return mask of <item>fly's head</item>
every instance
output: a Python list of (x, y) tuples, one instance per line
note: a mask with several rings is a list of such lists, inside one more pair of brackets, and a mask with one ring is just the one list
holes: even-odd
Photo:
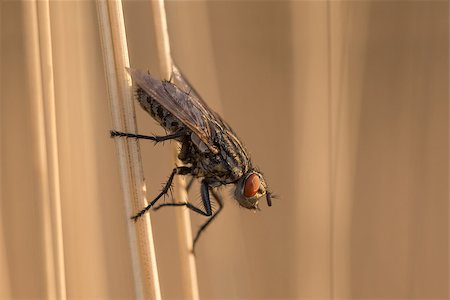
[(262, 174), (254, 170), (250, 170), (243, 176), (239, 180), (236, 185), (236, 189), (234, 195), (238, 202), (240, 206), (248, 209), (257, 210), (259, 209), (258, 204), (261, 197), (266, 196), (268, 206), (272, 206), (271, 197), (272, 199), (271, 193), (267, 190), (267, 186)]

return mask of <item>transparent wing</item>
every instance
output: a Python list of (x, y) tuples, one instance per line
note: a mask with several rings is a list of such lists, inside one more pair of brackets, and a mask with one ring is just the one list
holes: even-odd
[[(192, 93), (186, 92), (169, 82), (156, 79), (152, 77), (149, 73), (142, 70), (132, 69), (127, 69), (132, 78), (135, 83), (160, 104), (169, 111), (188, 127), (213, 153), (218, 153), (218, 149), (213, 142), (211, 126), (213, 126), (212, 121), (215, 120), (217, 115), (200, 99), (195, 91)], [(183, 79), (183, 88), (189, 90), (190, 86), (180, 74), (177, 79)]]
[(229, 125), (224, 121), (220, 115), (210, 108), (191, 84), (179, 69), (174, 62), (172, 68), (172, 76), (175, 81), (177, 86), (178, 86), (182, 89), (187, 93), (193, 96), (196, 101), (207, 110), (209, 114), (213, 116), (216, 124), (220, 126), (222, 130), (226, 130), (229, 133), (235, 135), (233, 131)]
[(214, 135), (216, 130), (220, 132), (222, 141), (226, 140), (229, 142), (223, 142), (229, 145), (229, 148), (234, 148), (248, 159), (249, 159), (248, 153), (244, 146), (231, 127), (222, 119), (220, 115), (211, 109), (209, 107), (203, 100), (198, 93), (192, 86), (182, 72), (177, 68), (176, 64), (173, 63), (172, 73), (172, 77), (178, 86), (190, 95), (192, 95), (196, 103), (201, 106), (207, 111), (209, 120), (213, 120), (209, 124), (210, 128), (209, 129), (210, 134), (209, 137), (211, 140), (211, 134)]
[(211, 112), (212, 112), (217, 115), (217, 113), (213, 112), (200, 96), (193, 86), (190, 83), (184, 75), (174, 63), (172, 66), (172, 76), (175, 81), (176, 85), (178, 86), (187, 93), (188, 93), (194, 96), (202, 105), (204, 107)]

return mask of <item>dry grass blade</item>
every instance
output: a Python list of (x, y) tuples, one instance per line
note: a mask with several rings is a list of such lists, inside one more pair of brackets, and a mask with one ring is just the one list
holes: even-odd
[[(111, 1), (107, 2), (99, 0), (97, 4), (100, 27), (108, 88), (114, 129), (131, 132), (136, 132), (135, 114), (130, 79), (125, 70), (129, 65), (129, 61), (121, 1)], [(134, 223), (129, 220), (128, 225), (136, 294), (137, 299), (161, 299), (156, 259), (149, 214), (147, 214)], [(144, 181), (139, 145), (135, 139), (115, 139), (118, 154), (127, 219), (137, 210), (148, 205), (145, 197), (146, 189)]]
[[(182, 271), (183, 269), (183, 284), (185, 297), (189, 299), (199, 299), (198, 281), (194, 255), (191, 251), (192, 243), (191, 221), (190, 219), (189, 210), (177, 209), (176, 212), (179, 240), (181, 246), (179, 251)], [(172, 62), (166, 16), (164, 2), (163, 0), (152, 1), (155, 26), (155, 34), (157, 39), (158, 53), (160, 64), (161, 73), (163, 77), (167, 79), (171, 77), (172, 67)], [(175, 180), (175, 200), (182, 202), (187, 201), (186, 184), (184, 178), (177, 176)], [(175, 145), (174, 150), (175, 154), (174, 159), (179, 164), (177, 157), (178, 151)]]

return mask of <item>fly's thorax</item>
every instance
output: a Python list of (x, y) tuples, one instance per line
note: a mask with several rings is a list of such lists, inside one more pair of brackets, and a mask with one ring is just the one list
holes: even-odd
[(254, 210), (259, 209), (258, 207), (259, 199), (267, 193), (267, 186), (264, 179), (262, 174), (254, 170), (250, 170), (243, 176), (239, 180), (236, 184), (234, 195), (240, 206), (245, 208)]
[(236, 182), (243, 175), (242, 171), (239, 167), (235, 166), (236, 167), (231, 166), (218, 154), (214, 154), (210, 152), (200, 152), (196, 146), (192, 145), (191, 148), (192, 151), (190, 155), (188, 155), (189, 161), (193, 167), (193, 172), (199, 177), (204, 177), (216, 182), (220, 182), (222, 184), (226, 184)]
[(236, 182), (245, 174), (248, 169), (248, 162), (244, 158), (242, 153), (236, 155), (236, 150), (225, 141), (218, 140), (216, 136), (215, 145), (219, 150), (219, 153), (212, 153), (195, 134), (194, 132), (186, 136), (186, 140), (183, 144), (181, 152), (184, 154), (179, 157), (185, 164), (192, 164), (193, 171), (193, 175), (197, 177), (204, 177), (212, 181), (221, 183), (222, 185)]
[(247, 173), (251, 165), (249, 156), (246, 149), (235, 135), (230, 128), (226, 127), (215, 131), (214, 138), (215, 143), (219, 149), (219, 153), (217, 154), (217, 158), (226, 168), (228, 170), (229, 178), (227, 178), (227, 183), (230, 183), (238, 181), (241, 178)]

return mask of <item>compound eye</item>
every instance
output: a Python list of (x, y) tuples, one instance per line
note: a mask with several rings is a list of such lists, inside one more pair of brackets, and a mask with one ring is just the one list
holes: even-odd
[(244, 189), (244, 196), (248, 198), (251, 197), (255, 196), (259, 189), (261, 182), (259, 176), (253, 173), (246, 179)]

